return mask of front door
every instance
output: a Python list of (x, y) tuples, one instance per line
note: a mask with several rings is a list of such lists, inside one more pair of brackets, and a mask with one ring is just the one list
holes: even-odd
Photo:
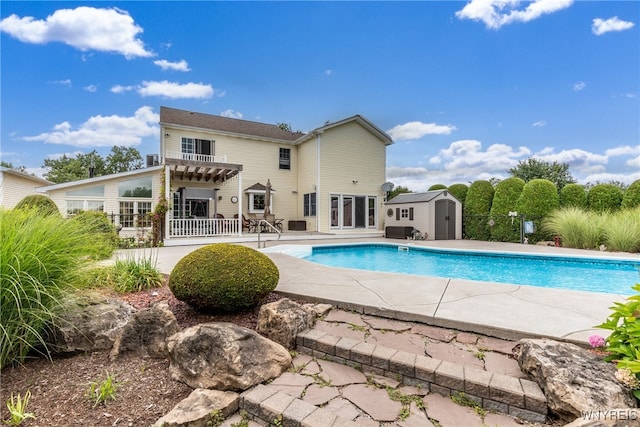
[(435, 240), (444, 240), (455, 239), (455, 229), (456, 225), (455, 210), (455, 203), (451, 200), (445, 199), (436, 201), (435, 206)]

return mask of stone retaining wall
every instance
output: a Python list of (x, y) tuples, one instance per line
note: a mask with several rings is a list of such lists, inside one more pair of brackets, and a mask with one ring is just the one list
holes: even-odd
[(536, 383), (525, 379), (520, 379), (432, 358), (424, 355), (418, 355), (382, 346), (333, 335), (312, 329), (299, 333), (296, 340), (297, 350), (301, 353), (351, 366), (365, 373), (384, 376), (397, 380), (406, 385), (416, 386), (446, 396), (458, 391), (488, 410), (499, 412), (533, 422), (545, 422), (547, 413), (547, 402), (543, 392)]

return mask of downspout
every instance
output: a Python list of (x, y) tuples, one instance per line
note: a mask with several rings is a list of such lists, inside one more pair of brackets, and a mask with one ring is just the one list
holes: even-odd
[(316, 149), (317, 147), (316, 160), (317, 164), (316, 165), (316, 218), (316, 232), (319, 232), (320, 212), (321, 212), (320, 205), (321, 205), (320, 200), (321, 200), (320, 193), (320, 180), (321, 176), (320, 169), (320, 151), (321, 139), (320, 135), (324, 132), (320, 130), (316, 130), (314, 133), (316, 137)]
[[(164, 192), (165, 192), (164, 196), (166, 200), (168, 205), (173, 206), (173, 200), (170, 198), (171, 190), (170, 173), (170, 169), (165, 165), (163, 169), (164, 175), (165, 173), (164, 180), (165, 184)], [(168, 240), (170, 235), (169, 231), (170, 229), (170, 218), (173, 217), (173, 207), (170, 209), (172, 210), (167, 210), (165, 216), (164, 239)]]

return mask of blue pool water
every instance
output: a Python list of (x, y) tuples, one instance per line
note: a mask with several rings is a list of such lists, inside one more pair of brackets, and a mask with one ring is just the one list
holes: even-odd
[(313, 247), (311, 254), (303, 258), (327, 266), (452, 278), (526, 285), (628, 295), (633, 285), (640, 282), (640, 261), (605, 260), (594, 258), (563, 257), (521, 254), (445, 250), (403, 245), (357, 244), (353, 245), (334, 245)]

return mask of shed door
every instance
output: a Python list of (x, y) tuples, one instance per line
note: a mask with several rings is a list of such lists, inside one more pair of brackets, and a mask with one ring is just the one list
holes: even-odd
[(444, 240), (455, 239), (456, 218), (455, 217), (455, 201), (445, 199), (436, 201), (435, 206), (435, 240)]

